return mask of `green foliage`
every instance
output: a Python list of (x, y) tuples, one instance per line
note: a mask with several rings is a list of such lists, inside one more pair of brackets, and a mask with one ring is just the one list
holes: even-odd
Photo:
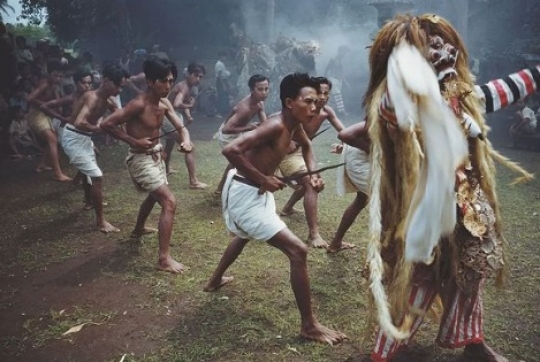
[(47, 25), (41, 26), (30, 24), (24, 24), (18, 23), (13, 26), (12, 30), (15, 36), (24, 36), (28, 40), (36, 40), (42, 38), (46, 38), (53, 39), (54, 35), (50, 29)]

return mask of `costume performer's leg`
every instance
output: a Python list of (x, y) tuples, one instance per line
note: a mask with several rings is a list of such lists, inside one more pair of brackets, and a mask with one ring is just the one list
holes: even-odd
[[(449, 348), (458, 348), (474, 343), (479, 343), (483, 341), (483, 308), (481, 296), (481, 291), (483, 287), (483, 280), (471, 295), (467, 295), (459, 289), (453, 277), (446, 284), (444, 288), (440, 293), (443, 305), (443, 313), (437, 339), (437, 343), (442, 347)], [(379, 330), (375, 346), (370, 357), (376, 362), (385, 362), (391, 359), (400, 346), (409, 344), (423, 321), (423, 317), (430, 308), (437, 294), (437, 290), (435, 284), (427, 282), (412, 285), (409, 303), (421, 315), (415, 318), (411, 330), (411, 335), (408, 339), (401, 341), (396, 341)]]
[(437, 343), (442, 347), (449, 348), (459, 348), (474, 343), (479, 343), (483, 341), (483, 307), (481, 295), (483, 288), (484, 280), (479, 280), (477, 288), (470, 288), (474, 291), (469, 295), (460, 290), (453, 278), (447, 282), (443, 292), (441, 294), (444, 310), (437, 339)]
[(385, 362), (391, 359), (400, 346), (408, 344), (422, 323), (424, 315), (430, 308), (437, 294), (437, 287), (432, 283), (420, 283), (412, 285), (409, 303), (417, 312), (423, 312), (421, 316), (416, 317), (412, 325), (411, 331), (411, 335), (408, 339), (401, 341), (395, 340), (381, 331), (379, 331), (375, 345), (371, 355), (372, 360), (376, 362)]

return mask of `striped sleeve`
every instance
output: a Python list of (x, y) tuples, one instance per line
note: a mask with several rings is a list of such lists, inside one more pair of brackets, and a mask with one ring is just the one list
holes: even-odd
[(386, 121), (394, 125), (395, 127), (397, 124), (397, 120), (393, 106), (388, 91), (386, 91), (383, 97), (379, 106), (379, 113), (382, 118)]
[(490, 113), (506, 107), (523, 98), (533, 93), (540, 88), (540, 64), (532, 68), (524, 69), (516, 73), (511, 74), (503, 79), (497, 79), (480, 86), (475, 86), (475, 91), (483, 102), (485, 109), (485, 113)]

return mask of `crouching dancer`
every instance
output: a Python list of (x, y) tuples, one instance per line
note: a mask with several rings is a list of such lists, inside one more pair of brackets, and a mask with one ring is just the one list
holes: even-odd
[[(291, 284), (301, 316), (301, 336), (307, 339), (333, 344), (341, 342), (346, 337), (343, 333), (329, 329), (317, 322), (312, 310), (311, 295), (307, 270), (307, 248), (301, 240), (291, 232), (277, 214), (273, 192), (284, 188), (286, 184), (274, 176), (275, 169), (286, 155), (292, 139), (301, 145), (306, 164), (310, 170), (314, 170), (314, 159), (310, 141), (301, 125), (311, 122), (316, 115), (317, 90), (315, 82), (306, 74), (287, 75), (282, 81), (280, 87), (280, 96), (282, 104), (282, 111), (271, 116), (257, 128), (244, 134), (224, 147), (222, 153), (236, 169), (230, 170), (222, 192), (223, 215), (228, 229), (236, 235), (225, 251), (218, 266), (204, 288), (208, 292), (214, 291), (233, 280), (233, 277), (225, 277), (224, 273), (240, 254), (250, 239), (263, 240), (282, 251), (289, 258)], [(321, 181), (318, 175), (311, 175), (311, 182), (315, 188)]]
[[(165, 116), (173, 125), (177, 131), (179, 147), (183, 152), (191, 152), (192, 146), (189, 134), (182, 121), (176, 114), (171, 104), (166, 98), (177, 75), (176, 66), (171, 61), (151, 58), (144, 62), (143, 67), (148, 87), (146, 91), (140, 94), (123, 108), (115, 112), (102, 122), (101, 127), (112, 136), (129, 144), (130, 148), (126, 163), (130, 175), (139, 190), (150, 192), (149, 196), (144, 200), (140, 208), (135, 228), (132, 233), (133, 237), (138, 238), (154, 230), (145, 227), (145, 223), (156, 202), (162, 207), (158, 227), (159, 251), (158, 268), (173, 273), (181, 273), (186, 269), (182, 264), (172, 259), (169, 252), (170, 241), (174, 216), (176, 207), (176, 200), (168, 185), (161, 145), (159, 141), (161, 123)], [(116, 126), (126, 124), (126, 132)]]

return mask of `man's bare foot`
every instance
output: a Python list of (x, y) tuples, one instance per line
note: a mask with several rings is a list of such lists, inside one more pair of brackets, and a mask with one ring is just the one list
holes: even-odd
[(169, 256), (166, 258), (160, 258), (158, 261), (158, 269), (164, 271), (169, 272), (175, 274), (179, 274), (183, 273), (186, 269), (184, 265), (176, 261)]
[(54, 176), (53, 179), (60, 182), (72, 182), (73, 179), (72, 178), (67, 176), (63, 174), (59, 176)]
[(213, 292), (219, 289), (225, 285), (233, 281), (234, 279), (234, 277), (230, 276), (232, 277), (222, 277), (219, 283), (215, 284), (211, 284), (210, 282), (207, 283), (203, 289), (203, 291), (208, 292)]
[(279, 214), (279, 216), (287, 216), (295, 214), (302, 214), (303, 212), (304, 211), (294, 208), (290, 208), (292, 209), (282, 209)]
[(170, 174), (178, 173), (178, 171), (174, 169), (170, 168), (168, 172), (167, 171), (167, 176), (172, 175)]
[(134, 229), (131, 233), (130, 236), (131, 238), (140, 239), (142, 236), (154, 233), (156, 233), (159, 231), (155, 228), (145, 227), (141, 230)]
[(473, 343), (465, 346), (464, 350), (463, 355), (467, 360), (477, 362), (509, 362), (509, 360), (502, 356), (497, 353), (483, 341), (477, 344)]
[(208, 188), (209, 185), (201, 182), (197, 182), (196, 184), (190, 184), (189, 187), (190, 189), (195, 190), (202, 190)]
[(314, 238), (310, 238), (308, 239), (308, 243), (312, 246), (316, 248), (328, 248), (328, 243), (319, 235), (318, 235)]
[(52, 171), (53, 169), (52, 167), (46, 166), (38, 166), (35, 170), (35, 172), (40, 173), (47, 171)]
[(316, 341), (322, 343), (327, 343), (331, 345), (339, 344), (344, 340), (348, 338), (344, 333), (330, 329), (317, 322), (313, 325), (308, 327), (303, 327), (300, 333), (301, 337), (310, 340)]
[(111, 224), (106, 221), (105, 221), (100, 225), (98, 225), (98, 228), (100, 232), (106, 233), (115, 232), (119, 232), (120, 230)]
[(327, 253), (330, 254), (334, 254), (339, 252), (343, 250), (352, 249), (356, 247), (356, 245), (342, 242), (338, 246), (331, 244), (326, 248)]

